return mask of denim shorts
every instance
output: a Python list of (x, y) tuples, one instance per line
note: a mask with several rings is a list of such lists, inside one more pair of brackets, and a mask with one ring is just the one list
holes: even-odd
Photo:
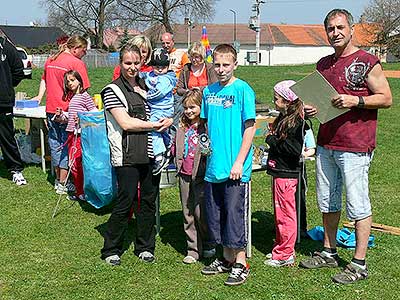
[(239, 180), (229, 180), (219, 183), (215, 183), (205, 182), (205, 207), (209, 238), (208, 245), (216, 245), (220, 244), (224, 247), (235, 249), (240, 249), (245, 248), (247, 244), (248, 226), (249, 194), (249, 183), (240, 182)]
[(57, 122), (51, 120), (54, 115), (55, 114), (47, 113), (48, 138), (49, 147), (50, 147), (52, 166), (64, 169), (68, 169), (68, 148), (66, 142), (68, 135), (66, 131), (67, 124), (64, 124)]
[(346, 196), (346, 211), (347, 217), (351, 220), (361, 220), (372, 215), (368, 186), (368, 176), (370, 164), (374, 153), (348, 152), (334, 150), (330, 150), (319, 146), (317, 147), (316, 168), (316, 185), (318, 205), (321, 212), (324, 213), (337, 212), (341, 210), (342, 206), (342, 190), (344, 184)]

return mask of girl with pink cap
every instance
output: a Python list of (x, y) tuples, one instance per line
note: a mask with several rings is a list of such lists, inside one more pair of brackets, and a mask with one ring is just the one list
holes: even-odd
[(301, 164), (300, 160), (302, 152), (305, 131), (309, 127), (304, 121), (303, 103), (290, 88), (296, 82), (292, 80), (278, 82), (274, 87), (274, 101), (276, 108), (280, 113), (272, 125), (271, 129), (265, 140), (269, 147), (269, 152), (267, 164), (267, 173), (273, 177), (273, 181), (272, 190), (275, 216), (276, 238), (272, 252), (272, 257), (265, 261), (266, 265), (274, 267), (289, 266), (294, 265), (295, 259), (295, 253), (294, 249), (296, 240), (297, 228), (296, 205), (295, 196)]

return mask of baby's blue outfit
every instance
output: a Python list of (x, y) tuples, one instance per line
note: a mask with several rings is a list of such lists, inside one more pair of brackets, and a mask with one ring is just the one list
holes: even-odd
[[(150, 108), (150, 121), (155, 122), (165, 118), (172, 118), (174, 113), (174, 104), (173, 89), (176, 87), (177, 79), (174, 71), (169, 71), (165, 74), (157, 75), (152, 71), (150, 72), (144, 72), (139, 74), (144, 80), (149, 90), (147, 92), (147, 102)], [(167, 132), (160, 133), (153, 131), (152, 134), (153, 151), (155, 156), (160, 154), (166, 151), (166, 147), (169, 146), (170, 137)]]

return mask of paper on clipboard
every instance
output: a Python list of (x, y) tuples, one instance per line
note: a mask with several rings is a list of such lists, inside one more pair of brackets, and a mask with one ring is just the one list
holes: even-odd
[(305, 103), (314, 106), (318, 112), (316, 116), (319, 121), (323, 124), (349, 111), (349, 109), (339, 109), (331, 105), (331, 98), (339, 94), (324, 77), (323, 77), (319, 71), (315, 71), (302, 79), (289, 88)]

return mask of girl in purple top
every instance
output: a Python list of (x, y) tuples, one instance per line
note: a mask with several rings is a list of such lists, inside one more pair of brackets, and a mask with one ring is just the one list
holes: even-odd
[(182, 261), (187, 264), (195, 263), (201, 256), (206, 257), (214, 256), (216, 250), (204, 243), (207, 241), (207, 230), (204, 211), (204, 191), (205, 157), (201, 155), (199, 144), (199, 135), (205, 132), (204, 124), (200, 121), (200, 117), (202, 94), (201, 90), (196, 89), (189, 92), (183, 101), (184, 113), (181, 119), (174, 143), (171, 149), (172, 154), (175, 158), (179, 183), (180, 195), (184, 219), (184, 229), (187, 241), (187, 255)]
[[(63, 100), (67, 102), (70, 98), (68, 110), (68, 124), (66, 130), (68, 133), (68, 137), (67, 141), (69, 166), (71, 168), (71, 172), (76, 190), (75, 199), (85, 200), (84, 194), (83, 183), (82, 153), (81, 144), (80, 129), (77, 120), (77, 116), (78, 112), (97, 111), (97, 109), (92, 98), (83, 87), (83, 82), (82, 78), (78, 72), (74, 70), (72, 70), (65, 73), (64, 78), (64, 91)], [(59, 113), (59, 109), (57, 109), (57, 116)]]

